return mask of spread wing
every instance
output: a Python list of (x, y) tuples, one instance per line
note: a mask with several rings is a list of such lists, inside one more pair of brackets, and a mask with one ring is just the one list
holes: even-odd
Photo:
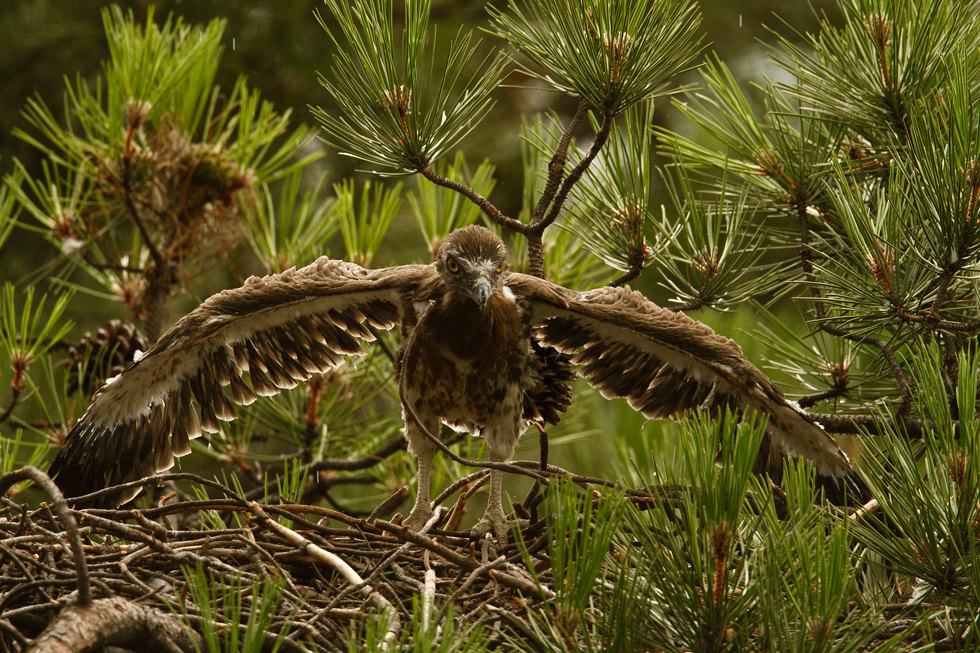
[(575, 292), (534, 277), (512, 273), (505, 284), (525, 303), (538, 341), (570, 356), (580, 376), (584, 377), (606, 397), (625, 397), (630, 406), (649, 418), (665, 418), (696, 407), (713, 408), (727, 405), (740, 410), (752, 409), (768, 416), (769, 445), (774, 456), (761, 452), (761, 467), (779, 476), (782, 456), (803, 457), (812, 461), (831, 501), (843, 500), (843, 490), (862, 500), (867, 491), (851, 464), (834, 439), (804, 411), (786, 398), (779, 388), (744, 356), (738, 344), (682, 313), (663, 309), (629, 288), (602, 288), (585, 292)]
[[(173, 465), (174, 457), (190, 453), (190, 439), (220, 430), (219, 422), (236, 418), (235, 405), (249, 405), (259, 396), (270, 396), (341, 364), (343, 356), (365, 354), (359, 340), (375, 340), (370, 327), (388, 330), (411, 314), (414, 293), (437, 282), (438, 276), (433, 267), (417, 265), (368, 271), (356, 265), (323, 257), (305, 268), (249, 280), (240, 288), (219, 292), (175, 324), (147, 353), (99, 390), (84, 416), (73, 426), (49, 473), (68, 496), (78, 496), (152, 475)], [(110, 499), (117, 504), (131, 499), (139, 490)]]

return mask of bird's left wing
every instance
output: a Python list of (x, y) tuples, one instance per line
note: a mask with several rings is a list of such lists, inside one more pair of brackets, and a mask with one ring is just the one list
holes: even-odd
[[(218, 421), (236, 418), (234, 404), (249, 405), (259, 396), (270, 396), (341, 364), (343, 356), (364, 354), (358, 340), (375, 340), (370, 327), (389, 330), (411, 312), (414, 294), (439, 279), (433, 267), (417, 265), (373, 270), (323, 257), (305, 268), (248, 280), (242, 287), (217, 293), (175, 324), (144, 355), (100, 389), (83, 417), (73, 426), (49, 473), (69, 498), (151, 475), (172, 466), (175, 458), (190, 452), (189, 440), (220, 429)], [(127, 502), (138, 490), (110, 498), (115, 503)]]
[(624, 397), (634, 409), (651, 418), (666, 418), (693, 408), (729, 405), (742, 410), (751, 409), (769, 416), (768, 435), (777, 456), (804, 457), (812, 462), (831, 495), (840, 500), (842, 489), (861, 499), (866, 492), (853, 467), (834, 439), (802, 409), (786, 398), (779, 388), (744, 356), (738, 344), (684, 314), (659, 307), (639, 293), (626, 288), (603, 288), (579, 293), (534, 277), (512, 273), (505, 282), (527, 311), (537, 341), (570, 356), (579, 373), (606, 397)]

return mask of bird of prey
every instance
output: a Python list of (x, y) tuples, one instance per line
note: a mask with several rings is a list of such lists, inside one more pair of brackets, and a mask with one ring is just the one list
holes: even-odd
[[(569, 402), (569, 363), (606, 397), (623, 397), (647, 418), (665, 418), (688, 410), (727, 407), (767, 415), (767, 441), (756, 469), (779, 470), (783, 456), (808, 458), (831, 492), (861, 495), (864, 490), (849, 461), (832, 437), (747, 360), (736, 343), (682, 313), (661, 308), (631, 289), (606, 287), (579, 293), (542, 279), (507, 271), (507, 250), (499, 237), (481, 226), (472, 226), (449, 233), (432, 264), (373, 269), (323, 257), (307, 267), (247, 280), (242, 287), (214, 295), (174, 325), (145, 354), (99, 390), (83, 417), (72, 428), (49, 473), (70, 498), (165, 471), (190, 450), (189, 439), (221, 429), (219, 421), (235, 419), (235, 404), (246, 405), (340, 365), (344, 356), (364, 354), (359, 340), (373, 341), (373, 330), (401, 326), (405, 336), (397, 358), (404, 401), (430, 433), (438, 433), (439, 422), (485, 437), (491, 461), (507, 461), (530, 421), (556, 422)], [(407, 413), (404, 431), (409, 451), (418, 458), (418, 492), (406, 524), (417, 529), (430, 518), (429, 472), (436, 447)], [(501, 471), (492, 470), (487, 510), (473, 531), (506, 537), (507, 524), (501, 501)], [(137, 490), (111, 498), (118, 504), (131, 499)]]

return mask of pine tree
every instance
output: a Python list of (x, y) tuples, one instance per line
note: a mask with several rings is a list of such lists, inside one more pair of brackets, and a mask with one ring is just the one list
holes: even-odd
[[(805, 463), (789, 463), (780, 488), (752, 473), (765, 425), (733, 415), (688, 417), (670, 461), (641, 436), (624, 442), (622, 479), (574, 478), (534, 487), (518, 508), (547, 526), (519, 537), (507, 565), (521, 564), (530, 588), (516, 609), (476, 608), (457, 589), (471, 587), (479, 571), (459, 572), (434, 623), (431, 591), (400, 612), (385, 597), (370, 604), (380, 612), (330, 641), (382, 650), (396, 641), (410, 650), (479, 650), (493, 643), (539, 651), (808, 651), (975, 650), (980, 644), (980, 425), (977, 418), (980, 314), (980, 32), (976, 3), (959, 0), (839, 0), (840, 23), (823, 18), (817, 33), (775, 37), (770, 54), (785, 75), (744, 90), (718, 56), (699, 64), (698, 9), (691, 0), (509, 0), (507, 7), (489, 7), (487, 31), (507, 44), (494, 52), (465, 31), (443, 46), (429, 26), (430, 1), (406, 0), (397, 21), (392, 0), (329, 1), (320, 21), (338, 53), (319, 81), (339, 111), (312, 110), (328, 146), (368, 168), (369, 180), (314, 180), (313, 130), (292, 126), (241, 79), (227, 94), (214, 86), (223, 24), (193, 27), (173, 18), (140, 26), (117, 8), (103, 14), (112, 56), (98, 82), (68, 84), (65, 121), (35, 98), (24, 109), (33, 131), (16, 134), (46, 156), (42, 179), (15, 162), (0, 190), (0, 247), (19, 225), (58, 251), (50, 265), (3, 289), (0, 343), (10, 360), (9, 398), (2, 407), (3, 472), (39, 462), (78, 417), (95, 387), (159, 336), (196, 276), (229, 260), (213, 254), (246, 243), (266, 274), (312, 261), (329, 241), (343, 243), (336, 255), (369, 267), (391, 233), (403, 234), (409, 208), (430, 255), (451, 230), (482, 220), (509, 240), (517, 269), (577, 288), (655, 279), (672, 295), (669, 306), (678, 312), (751, 311), (759, 319), (752, 335), (770, 350), (767, 372), (832, 433), (854, 435), (863, 476), (876, 500), (856, 511), (826, 505)], [(402, 501), (412, 471), (404, 455), (390, 335), (360, 361), (248, 409), (203, 452), (236, 473), (238, 495), (305, 504), (347, 502), (346, 515), (376, 518)], [(456, 147), (493, 112), (494, 94), (514, 69), (578, 103), (574, 114), (529, 116), (521, 133), (524, 168), (521, 212), (509, 217), (493, 204), (494, 165), (470, 166)], [(85, 311), (84, 294), (110, 297), (123, 305), (115, 321), (73, 342), (70, 315)], [(456, 526), (467, 499), (483, 482), (480, 472), (443, 460), (435, 480), (461, 494), (449, 519)], [(239, 576), (210, 594), (202, 569), (184, 573), (196, 604), (221, 603), (238, 617)], [(296, 588), (276, 582), (256, 586), (252, 632), (269, 628), (266, 611)], [(681, 134), (653, 125), (653, 111), (669, 95), (694, 132)], [(583, 397), (556, 434), (581, 432), (591, 400)], [(214, 532), (241, 524), (214, 509), (202, 515)], [(222, 634), (203, 630), (212, 647), (231, 646)], [(43, 283), (52, 297), (38, 300), (32, 286)], [(699, 84), (682, 84), (696, 66)], [(480, 445), (462, 441), (464, 456)]]

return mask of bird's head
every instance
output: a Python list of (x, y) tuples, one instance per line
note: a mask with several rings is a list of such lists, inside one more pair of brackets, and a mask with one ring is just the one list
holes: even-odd
[(499, 237), (489, 230), (481, 226), (475, 225), (460, 229), (449, 234), (438, 251), (435, 263), (437, 270), (449, 287), (456, 290), (463, 296), (472, 298), (482, 310), (485, 310), (491, 296), (501, 288), (507, 267), (507, 250)]

